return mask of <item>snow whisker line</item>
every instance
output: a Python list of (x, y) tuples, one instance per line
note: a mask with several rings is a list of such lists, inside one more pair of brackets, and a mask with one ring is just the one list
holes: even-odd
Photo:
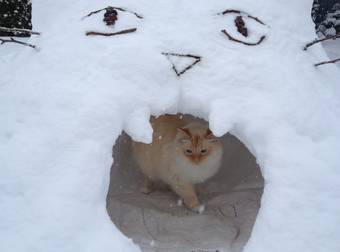
[(316, 39), (311, 42), (307, 43), (303, 49), (303, 50), (307, 50), (310, 47), (317, 43), (318, 43), (328, 40), (334, 40), (338, 38), (340, 38), (340, 33), (337, 34), (329, 37), (328, 37), (320, 39)]
[(339, 61), (340, 61), (340, 58), (336, 58), (338, 59), (335, 59), (327, 61), (320, 62), (316, 64), (313, 65), (316, 67), (317, 67), (321, 65), (335, 63)]
[(189, 57), (197, 59), (201, 59), (201, 56), (198, 56), (190, 54), (184, 54), (172, 53), (168, 53), (162, 52), (162, 55), (168, 56), (172, 56), (185, 57)]
[(28, 29), (13, 28), (3, 27), (0, 26), (0, 31), (6, 32), (21, 33), (28, 33), (34, 35), (41, 35), (41, 33), (40, 32), (32, 31)]
[(220, 13), (217, 14), (219, 15), (234, 14), (238, 14), (248, 16), (246, 17), (250, 18), (263, 25), (267, 25), (264, 22), (257, 17), (253, 16), (246, 12), (238, 10), (232, 9), (228, 9)]
[(105, 10), (109, 9), (113, 9), (121, 11), (130, 13), (136, 16), (137, 18), (142, 19), (143, 19), (143, 16), (135, 12), (121, 7), (117, 7), (107, 6), (107, 7), (97, 10), (91, 12), (85, 16), (80, 20), (82, 20), (93, 15)]
[(2, 39), (0, 38), (1, 43), (0, 44), (2, 45), (6, 43), (15, 43), (30, 47), (36, 49), (37, 47), (35, 45), (28, 43), (13, 39), (14, 38), (6, 39)]
[(262, 43), (266, 37), (265, 35), (261, 36), (259, 40), (258, 41), (253, 43), (251, 42), (247, 42), (239, 40), (233, 37), (224, 29), (225, 30), (221, 30), (221, 32), (225, 34), (228, 38), (229, 40), (239, 43), (249, 46), (254, 46), (258, 45)]
[(114, 36), (124, 34), (136, 32), (137, 28), (132, 28), (124, 30), (123, 30), (116, 32), (112, 33), (108, 33), (92, 31), (88, 31), (86, 32), (86, 36), (92, 36), (96, 35), (103, 36)]

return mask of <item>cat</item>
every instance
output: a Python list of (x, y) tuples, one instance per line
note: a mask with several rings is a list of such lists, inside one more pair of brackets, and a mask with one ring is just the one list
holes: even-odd
[(146, 144), (138, 142), (133, 142), (133, 151), (136, 162), (145, 176), (145, 182), (143, 190), (144, 193), (149, 193), (153, 191), (155, 184), (161, 182), (167, 185), (177, 194), (182, 198), (184, 203), (189, 209), (194, 210), (202, 209), (203, 205), (199, 203), (195, 189), (195, 184), (202, 183), (217, 173), (219, 169), (223, 152), (221, 142), (215, 137), (207, 126), (202, 123), (193, 120), (189, 121), (184, 119), (179, 115), (164, 115), (156, 118), (152, 116), (150, 120), (153, 130), (153, 139), (151, 144)]

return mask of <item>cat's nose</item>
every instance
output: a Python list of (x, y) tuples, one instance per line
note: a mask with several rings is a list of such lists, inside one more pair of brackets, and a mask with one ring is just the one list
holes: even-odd
[(201, 56), (199, 56), (191, 54), (183, 54), (177, 53), (163, 52), (162, 54), (167, 58), (171, 65), (173, 71), (174, 71), (177, 76), (180, 76), (190, 69), (194, 66), (201, 61)]
[(199, 155), (195, 155), (193, 158), (193, 160), (194, 164), (198, 164), (200, 162), (200, 158)]

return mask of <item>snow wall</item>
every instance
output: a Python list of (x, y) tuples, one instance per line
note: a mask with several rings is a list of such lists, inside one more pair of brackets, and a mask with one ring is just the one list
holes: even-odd
[[(340, 250), (339, 234), (340, 190), (340, 136), (339, 71), (333, 64), (316, 68), (312, 64), (328, 58), (320, 44), (305, 51), (301, 50), (305, 43), (315, 38), (314, 26), (310, 16), (312, 0), (287, 1), (254, 0), (170, 1), (65, 1), (33, 1), (33, 29), (42, 32), (42, 36), (29, 38), (28, 42), (39, 45), (40, 51), (10, 43), (1, 45), (0, 72), (0, 251), (130, 251), (141, 251), (113, 225), (106, 211), (106, 199), (109, 183), (112, 145), (124, 129), (135, 140), (150, 142), (152, 131), (148, 122), (149, 116), (167, 113), (188, 113), (206, 119), (218, 137), (230, 132), (244, 143), (256, 158), (265, 180), (265, 186), (259, 213), (249, 241), (243, 252), (283, 251), (336, 252)], [(108, 5), (124, 7), (142, 14), (145, 19), (139, 19), (129, 12), (122, 12), (114, 30), (136, 27), (136, 32), (113, 37), (86, 37), (87, 30), (107, 31), (100, 14), (81, 20), (88, 12)], [(225, 29), (237, 37), (233, 21), (230, 15), (215, 15), (227, 9), (238, 9), (260, 18), (268, 26), (246, 19), (250, 33), (248, 41), (256, 41), (264, 34), (266, 38), (259, 46), (248, 46), (229, 40), (220, 30)], [(201, 55), (201, 61), (179, 78), (172, 72), (171, 65), (162, 52)]]

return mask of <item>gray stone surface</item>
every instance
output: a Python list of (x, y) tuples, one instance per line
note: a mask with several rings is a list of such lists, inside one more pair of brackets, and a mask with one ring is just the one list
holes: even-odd
[(128, 136), (124, 134), (118, 140), (113, 150), (114, 162), (111, 172), (111, 178), (109, 191), (107, 199), (107, 210), (113, 222), (125, 235), (131, 238), (146, 252), (151, 252), (226, 251), (240, 252), (249, 238), (259, 208), (263, 187), (263, 179), (254, 157), (240, 141), (231, 135), (227, 135), (222, 138), (224, 150), (224, 154), (222, 166), (218, 174), (204, 184), (198, 187), (200, 201), (205, 204), (206, 210), (201, 214), (192, 213), (179, 203), (177, 195), (170, 191), (157, 191), (149, 195), (140, 193), (143, 177), (136, 166), (131, 155), (131, 141)]

